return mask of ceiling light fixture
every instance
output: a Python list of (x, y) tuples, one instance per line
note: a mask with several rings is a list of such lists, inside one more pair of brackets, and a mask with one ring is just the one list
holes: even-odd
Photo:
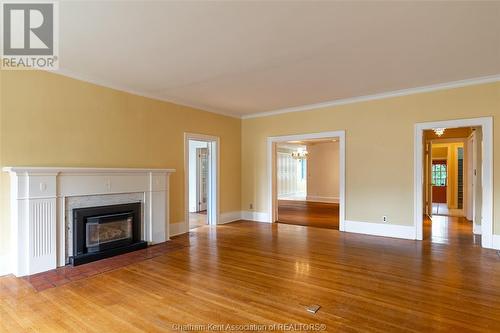
[(295, 151), (291, 153), (291, 157), (295, 159), (300, 160), (307, 159), (308, 154), (307, 150), (303, 149), (299, 149), (298, 151)]
[(438, 136), (441, 137), (444, 133), (446, 129), (447, 128), (437, 128), (433, 129), (434, 133)]

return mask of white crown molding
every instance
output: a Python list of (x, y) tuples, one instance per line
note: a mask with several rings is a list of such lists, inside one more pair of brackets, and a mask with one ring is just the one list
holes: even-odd
[(370, 101), (415, 94), (435, 91), (449, 89), (495, 82), (500, 82), (500, 74), (494, 75), (456, 81), (425, 86), (398, 90), (363, 96), (333, 100), (324, 102), (298, 106), (250, 114), (244, 115), (240, 118), (245, 119), (257, 118), (295, 112), (309, 111), (322, 108), (331, 107), (362, 102)]
[(211, 108), (204, 105), (184, 101), (176, 98), (164, 97), (131, 89), (127, 87), (110, 83), (99, 79), (93, 78), (65, 69), (60, 69), (56, 71), (48, 71), (56, 74), (120, 91), (143, 97), (188, 107), (207, 112), (243, 120), (247, 119), (271, 116), (288, 113), (307, 111), (323, 108), (350, 104), (369, 101), (415, 94), (462, 87), (496, 82), (500, 82), (500, 74), (462, 80), (435, 84), (431, 85), (385, 92), (374, 94), (334, 100), (279, 109), (242, 115), (237, 115)]
[(69, 70), (63, 69), (59, 69), (55, 71), (47, 71), (49, 72), (81, 81), (90, 83), (104, 87), (135, 95), (152, 99), (164, 102), (171, 103), (182, 106), (193, 108), (202, 111), (216, 114), (234, 118), (240, 119), (240, 116), (217, 110), (211, 108), (200, 104), (192, 103), (173, 98), (167, 98), (156, 95), (135, 90), (128, 87), (123, 86), (110, 83), (103, 80), (98, 79), (89, 77)]

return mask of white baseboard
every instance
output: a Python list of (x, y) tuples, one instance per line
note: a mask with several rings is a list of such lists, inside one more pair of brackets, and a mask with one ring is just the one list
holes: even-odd
[[(221, 213), (219, 217), (219, 225), (237, 221), (242, 219), (242, 212), (240, 211), (235, 211), (231, 212)], [(183, 234), (188, 232), (189, 231), (186, 226), (185, 222), (179, 222), (177, 223), (173, 223), (169, 225), (169, 233), (170, 237), (171, 237)]]
[(221, 213), (219, 217), (219, 224), (224, 224), (240, 220), (242, 219), (242, 212), (240, 211), (235, 211), (231, 212)]
[(492, 239), (492, 248), (496, 250), (500, 250), (500, 235), (497, 235), (493, 234)]
[(480, 225), (473, 223), (473, 233), (478, 235), (482, 234), (482, 232), (481, 225)]
[(271, 220), (268, 213), (266, 212), (245, 211), (244, 211), (242, 211), (242, 219), (247, 220), (259, 222), (271, 223)]
[(359, 233), (363, 234), (379, 236), (399, 238), (412, 240), (416, 239), (416, 231), (414, 226), (393, 225), (389, 224), (376, 223), (349, 221), (346, 220), (344, 223), (344, 231), (347, 232)]
[(319, 196), (315, 196), (309, 195), (311, 196), (307, 196), (306, 199), (308, 201), (316, 202), (333, 203), (339, 203), (339, 197), (333, 197)]
[(171, 223), (169, 226), (169, 236), (171, 237), (183, 234), (189, 231), (187, 230), (186, 229), (186, 225), (184, 222), (181, 222), (177, 223)]
[(2, 254), (4, 255), (0, 255), (0, 276), (6, 275), (12, 273), (10, 267), (10, 256), (6, 254)]

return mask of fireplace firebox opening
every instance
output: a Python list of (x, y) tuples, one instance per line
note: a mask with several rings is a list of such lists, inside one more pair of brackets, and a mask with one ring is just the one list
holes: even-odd
[(70, 259), (70, 263), (75, 266), (86, 263), (145, 248), (147, 247), (147, 242), (141, 240), (141, 218), (142, 220), (141, 208), (142, 204), (139, 202), (134, 203), (75, 209), (73, 211), (73, 255)]

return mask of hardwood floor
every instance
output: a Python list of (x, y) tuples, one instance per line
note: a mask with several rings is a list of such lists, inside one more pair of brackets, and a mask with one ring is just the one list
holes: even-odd
[(325, 203), (305, 201), (289, 200), (278, 200), (278, 219), (279, 223), (282, 223), (316, 227), (334, 229), (339, 229), (339, 204), (333, 203)]
[(199, 213), (189, 213), (189, 228), (192, 229), (197, 228), (201, 226), (203, 226), (207, 224), (207, 216), (205, 212), (205, 214)]
[(445, 203), (432, 203), (432, 214), (434, 215), (449, 216), (455, 216), (460, 217), (464, 216), (464, 213), (462, 209), (447, 208), (449, 206)]
[[(338, 232), (340, 231), (291, 225), (248, 222), (236, 222), (216, 227), (204, 226), (171, 240), (179, 245), (178, 250), (157, 257), (37, 293), (25, 280), (10, 276), (0, 278), (0, 332), (146, 332), (179, 331), (174, 324), (260, 324), (313, 323), (325, 325), (327, 331), (414, 332), (498, 332), (500, 325), (500, 258), (495, 251), (482, 249), (470, 232), (470, 225), (459, 218), (435, 219), (433, 227), (428, 219), (425, 223), (425, 240), (421, 242)], [(318, 303), (322, 307), (315, 315), (305, 311), (305, 306)]]

